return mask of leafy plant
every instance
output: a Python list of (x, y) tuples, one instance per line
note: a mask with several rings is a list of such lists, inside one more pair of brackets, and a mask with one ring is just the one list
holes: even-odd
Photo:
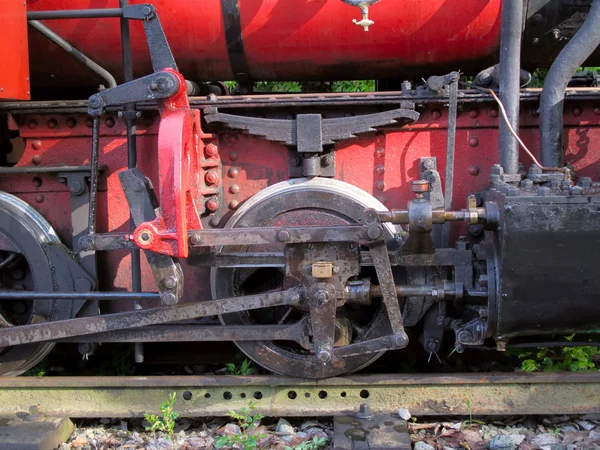
[(468, 397), (466, 401), (468, 414), (469, 415), (469, 419), (463, 422), (463, 425), (470, 426), (474, 424), (484, 425), (486, 423), (479, 420), (473, 419), (473, 414), (472, 403), (470, 397)]
[(179, 417), (179, 412), (174, 411), (173, 407), (176, 402), (176, 392), (169, 395), (169, 399), (161, 404), (160, 409), (162, 417), (151, 414), (144, 414), (144, 419), (151, 424), (145, 428), (145, 429), (154, 433), (157, 431), (165, 432), (169, 438), (173, 437), (176, 419)]
[(251, 362), (247, 359), (245, 359), (238, 370), (237, 366), (233, 363), (226, 363), (226, 367), (230, 375), (239, 375), (246, 376), (251, 375), (255, 373), (255, 369), (251, 367)]
[(375, 80), (355, 80), (353, 81), (337, 81), (333, 83), (332, 88), (332, 92), (370, 92), (375, 91)]
[[(557, 350), (546, 348), (539, 348), (534, 351), (519, 353), (517, 356), (521, 359), (525, 358), (521, 363), (521, 370), (524, 372), (542, 371), (547, 372), (570, 371), (574, 372), (581, 371), (588, 371), (595, 368), (594, 357), (600, 355), (600, 347), (587, 346), (569, 347), (567, 346)], [(573, 336), (566, 336), (567, 341), (572, 340)]]
[(34, 367), (26, 371), (23, 375), (24, 376), (42, 377), (46, 375), (48, 371), (48, 363), (45, 359), (41, 363)]
[(285, 446), (283, 450), (318, 450), (327, 446), (329, 442), (326, 437), (319, 437), (315, 436), (311, 441), (307, 441), (300, 444), (294, 447)]
[(250, 434), (250, 430), (257, 428), (264, 416), (260, 414), (252, 415), (252, 411), (255, 409), (255, 405), (250, 400), (248, 408), (242, 408), (239, 413), (234, 411), (229, 411), (228, 416), (236, 420), (240, 429), (240, 433), (233, 435), (224, 435), (216, 437), (214, 444), (217, 449), (228, 448), (232, 448), (237, 445), (243, 450), (253, 450), (257, 448), (259, 440), (263, 439), (266, 435), (259, 433), (254, 433)]

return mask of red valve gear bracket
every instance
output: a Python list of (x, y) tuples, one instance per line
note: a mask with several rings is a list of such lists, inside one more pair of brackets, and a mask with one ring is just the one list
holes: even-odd
[(153, 221), (143, 223), (136, 228), (133, 235), (134, 241), (139, 248), (174, 257), (187, 258), (189, 253), (188, 236), (188, 229), (202, 229), (197, 204), (199, 189), (195, 175), (200, 169), (199, 161), (200, 143), (200, 111), (190, 109), (185, 80), (179, 72), (171, 69), (163, 69), (177, 77), (179, 81), (179, 88), (176, 94), (159, 102), (160, 120), (158, 136), (159, 183), (159, 212)]

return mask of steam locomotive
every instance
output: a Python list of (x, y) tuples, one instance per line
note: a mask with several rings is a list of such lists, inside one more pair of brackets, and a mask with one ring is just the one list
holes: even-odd
[[(133, 343), (137, 363), (144, 360), (144, 343), (233, 341), (254, 362), (277, 374), (309, 378), (333, 377), (363, 369), (389, 350), (405, 349), (409, 341), (418, 342), (426, 354), (438, 353), (445, 340), (457, 351), (547, 340), (553, 335), (600, 332), (600, 278), (596, 273), (600, 249), (600, 93), (596, 73), (576, 71), (599, 62), (600, 0), (466, 0), (452, 2), (440, 0), (243, 0), (169, 1), (7, 0), (1, 9), (0, 123), (0, 375), (18, 375), (41, 361), (58, 342), (78, 343), (82, 355), (90, 355), (100, 343)], [(256, 93), (256, 81), (316, 81), (376, 79), (374, 92)], [(542, 89), (530, 86), (541, 74), (546, 74)]]

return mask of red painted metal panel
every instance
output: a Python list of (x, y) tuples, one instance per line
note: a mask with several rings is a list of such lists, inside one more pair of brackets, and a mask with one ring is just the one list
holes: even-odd
[[(447, 130), (447, 110), (428, 107), (421, 111), (421, 119), (417, 123), (395, 130), (382, 131), (357, 139), (338, 143), (336, 147), (336, 178), (357, 186), (381, 200), (389, 208), (405, 208), (408, 201), (414, 197), (408, 182), (419, 177), (418, 160), (426, 156), (437, 156), (439, 172), (444, 179)], [(209, 138), (223, 165), (215, 186), (219, 186), (218, 207), (225, 220), (241, 204), (262, 189), (288, 178), (288, 155), (286, 146), (243, 134), (224, 133)], [(467, 194), (483, 190), (487, 185), (491, 166), (498, 161), (498, 111), (495, 104), (473, 106), (460, 112), (457, 129), (454, 195), (453, 208), (463, 209)], [(16, 115), (21, 135), (25, 140), (24, 153), (17, 166), (40, 165), (89, 165), (91, 130), (87, 115)], [(100, 163), (108, 167), (101, 180), (98, 201), (98, 232), (129, 232), (129, 210), (118, 179), (118, 172), (127, 168), (127, 151), (125, 130), (122, 122), (109, 115), (102, 122)], [(577, 104), (568, 103), (565, 107), (565, 153), (577, 176), (589, 176), (596, 182), (600, 181), (600, 110), (595, 101), (583, 101)], [(28, 202), (45, 216), (68, 246), (71, 234), (68, 189), (52, 175), (23, 175), (0, 178), (0, 189), (14, 193)], [(138, 160), (140, 170), (149, 177), (155, 186), (159, 186), (158, 143), (158, 116), (145, 115), (138, 123)], [(129, 290), (131, 284), (131, 267), (128, 251), (99, 252), (101, 289)], [(210, 298), (207, 269), (196, 268), (184, 264), (186, 279), (184, 302)], [(520, 136), (535, 155), (539, 156), (537, 104), (522, 104)], [(157, 289), (144, 257), (142, 267), (143, 288), (148, 291)], [(521, 152), (520, 161), (528, 168), (531, 164), (529, 158)], [(465, 230), (455, 223), (454, 235)], [(130, 305), (116, 305), (125, 309)]]
[[(410, 0), (382, 2), (372, 7), (370, 14), (375, 23), (368, 33), (351, 22), (361, 14), (359, 10), (338, 0), (239, 0), (239, 21), (250, 77), (257, 80), (354, 79), (394, 77), (414, 68), (465, 70), (476, 67), (486, 68), (499, 46), (500, 0), (463, 0), (456, 2), (441, 0)], [(189, 80), (233, 80), (234, 76), (230, 65), (223, 14), (232, 16), (222, 9), (222, 0), (207, 0), (191, 2), (187, 0), (134, 0), (129, 3), (154, 3), (180, 70)], [(47, 25), (118, 77), (121, 73), (120, 46), (118, 19), (45, 21)], [(32, 69), (37, 84), (80, 84), (88, 81), (91, 73), (35, 33), (31, 33)], [(29, 0), (29, 10), (49, 10), (117, 7), (118, 0)], [(133, 56), (136, 74), (140, 76), (152, 72), (141, 23), (132, 27)]]
[(27, 28), (26, 5), (24, 0), (0, 0), (0, 47), (2, 51), (0, 55), (0, 99), (7, 99), (28, 100), (30, 96)]

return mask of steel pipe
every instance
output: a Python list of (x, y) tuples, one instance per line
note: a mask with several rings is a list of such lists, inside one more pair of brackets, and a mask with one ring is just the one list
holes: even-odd
[(540, 141), (541, 163), (547, 167), (558, 167), (562, 164), (563, 152), (563, 111), (565, 94), (568, 83), (576, 71), (600, 44), (600, 0), (594, 0), (584, 24), (561, 52), (552, 65), (545, 81), (540, 100)]
[[(520, 79), (521, 38), (523, 23), (523, 0), (503, 0), (502, 5), (501, 34), (500, 43), (500, 61), (499, 65), (500, 77), (500, 83), (499, 96), (505, 107), (510, 124), (517, 133), (519, 129)], [(518, 170), (519, 152), (518, 142), (512, 135), (508, 126), (504, 121), (499, 120), (499, 162), (506, 174), (516, 174)]]
[(120, 8), (108, 8), (104, 9), (95, 9), (73, 10), (36, 11), (27, 12), (27, 20), (42, 20), (65, 19), (75, 19), (98, 18), (118, 18), (123, 16), (123, 10)]
[(37, 31), (73, 57), (104, 80), (107, 84), (107, 88), (112, 88), (117, 86), (116, 80), (108, 71), (77, 49), (64, 39), (53, 31), (37, 20), (31, 20), (27, 23)]

